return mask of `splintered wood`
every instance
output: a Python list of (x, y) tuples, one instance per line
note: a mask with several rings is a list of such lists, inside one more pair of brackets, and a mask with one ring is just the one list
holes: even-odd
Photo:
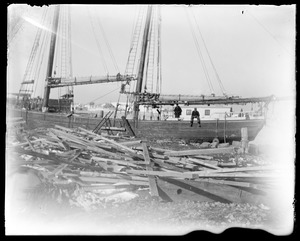
[[(20, 157), (16, 162), (21, 166), (34, 169), (40, 173), (44, 180), (53, 183), (74, 183), (85, 189), (113, 189), (120, 185), (131, 190), (137, 190), (141, 188), (148, 188), (152, 197), (170, 201), (176, 201), (176, 195), (181, 194), (182, 188), (197, 195), (208, 195), (216, 197), (217, 192), (225, 200), (236, 200), (241, 189), (247, 188), (262, 190), (272, 187), (272, 181), (278, 177), (278, 173), (270, 172), (274, 169), (269, 166), (238, 166), (222, 168), (217, 156), (226, 154), (235, 155), (238, 147), (233, 146), (221, 148), (185, 150), (168, 150), (152, 146), (148, 143), (135, 137), (127, 138), (102, 134), (98, 134), (80, 127), (72, 129), (57, 125), (53, 128), (32, 131), (29, 135), (23, 137), (23, 142), (7, 144), (7, 151)], [(235, 190), (235, 199), (229, 198)], [(221, 185), (223, 188), (215, 188)], [(174, 189), (176, 193), (170, 193)], [(189, 194), (184, 197), (189, 198)]]

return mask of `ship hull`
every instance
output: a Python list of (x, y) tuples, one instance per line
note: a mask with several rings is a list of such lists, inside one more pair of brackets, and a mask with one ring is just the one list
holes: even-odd
[[(196, 122), (191, 128), (189, 121), (174, 121), (142, 120), (138, 122), (136, 127), (131, 119), (129, 122), (138, 138), (144, 138), (149, 140), (168, 139), (172, 140), (181, 139), (188, 141), (193, 141), (197, 142), (210, 141), (217, 137), (222, 142), (230, 142), (234, 140), (241, 140), (241, 128), (247, 127), (248, 131), (248, 140), (250, 141), (254, 140), (257, 135), (264, 125), (264, 119), (254, 119), (250, 120), (226, 120), (226, 124), (224, 120), (202, 120), (200, 128)], [(7, 115), (10, 117), (23, 117), (27, 124), (28, 128), (49, 127), (54, 127), (54, 125), (59, 125), (71, 128), (82, 127), (93, 131), (102, 118), (81, 117), (74, 115), (68, 118), (66, 114), (46, 113), (16, 109), (9, 109)], [(122, 119), (116, 119), (115, 125), (120, 127), (122, 124)]]

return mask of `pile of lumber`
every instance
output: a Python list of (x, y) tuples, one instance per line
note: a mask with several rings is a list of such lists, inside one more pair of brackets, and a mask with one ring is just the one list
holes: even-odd
[[(19, 165), (37, 171), (42, 177), (44, 181), (59, 184), (67, 184), (74, 183), (84, 190), (105, 189), (115, 189), (120, 188), (134, 190), (141, 188), (149, 188), (151, 197), (167, 201), (176, 201), (177, 197), (197, 199), (197, 195), (206, 195), (215, 200), (238, 202), (246, 188), (261, 191), (272, 187), (272, 182), (279, 176), (271, 166), (231, 167), (222, 167), (219, 162), (214, 159), (217, 154), (228, 154), (233, 155), (237, 149), (233, 146), (221, 148), (199, 149), (176, 151), (163, 149), (151, 146), (146, 141), (131, 137), (107, 135), (103, 133), (98, 134), (80, 127), (72, 129), (56, 125), (55, 128), (50, 128), (43, 130), (34, 130), (24, 135), (24, 141), (17, 143), (8, 143), (7, 151), (19, 157), (17, 161)], [(249, 198), (248, 191), (243, 197)], [(190, 196), (189, 192), (198, 194)], [(222, 199), (215, 199), (218, 195)]]
[(10, 117), (12, 118), (7, 118), (6, 122), (7, 128), (7, 132), (9, 135), (13, 135), (20, 134), (24, 129), (24, 127), (26, 123), (23, 119), (22, 117)]

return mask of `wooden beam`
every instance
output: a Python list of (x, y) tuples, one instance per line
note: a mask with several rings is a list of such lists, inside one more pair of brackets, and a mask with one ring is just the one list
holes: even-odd
[(124, 161), (120, 160), (110, 159), (98, 157), (93, 156), (91, 159), (97, 161), (106, 162), (110, 163), (109, 162), (115, 163), (119, 165), (125, 166), (129, 166), (137, 168), (141, 168), (140, 166), (133, 164), (128, 161)]
[[(149, 180), (150, 192), (151, 196), (159, 197), (159, 193), (158, 193), (156, 177), (151, 175), (149, 176)], [(143, 142), (142, 144), (143, 150), (143, 154), (146, 164), (146, 170), (151, 171), (153, 170), (152, 167), (150, 167), (151, 160), (149, 154), (148, 148), (146, 143)]]
[(211, 156), (200, 155), (196, 155), (192, 157), (197, 158), (211, 160), (214, 158)]
[(207, 163), (203, 161), (192, 158), (189, 158), (189, 160), (193, 162), (201, 165), (207, 167), (214, 169), (221, 169), (220, 167)]
[(143, 175), (150, 175), (164, 177), (172, 177), (183, 178), (194, 179), (204, 177), (225, 178), (274, 178), (278, 178), (279, 176), (274, 174), (254, 173), (256, 174), (238, 173), (214, 173), (202, 171), (200, 173), (199, 171), (193, 172), (185, 172), (181, 173), (171, 172), (151, 171), (145, 170), (147, 171), (137, 170), (126, 170), (126, 172), (130, 174)]
[(183, 178), (187, 178), (191, 179), (194, 178), (198, 178), (198, 175), (196, 174), (190, 174), (193, 172), (186, 172), (182, 173), (176, 172), (172, 172), (152, 171), (148, 170), (144, 171), (140, 170), (126, 170), (126, 173), (130, 174), (141, 175), (147, 175), (163, 177), (172, 177)]
[(128, 153), (133, 156), (138, 158), (143, 159), (143, 156), (139, 155), (140, 154), (136, 154), (138, 153), (132, 149), (113, 140), (111, 140), (105, 137), (99, 135), (99, 138), (106, 141), (111, 144), (117, 147), (117, 148), (127, 152)]
[(124, 179), (112, 178), (96, 177), (92, 177), (80, 176), (82, 177), (78, 177), (83, 181), (88, 182), (98, 183), (96, 182), (105, 183), (128, 183), (133, 185), (148, 186), (149, 186), (149, 183), (144, 181), (130, 180)]
[(239, 187), (243, 187), (252, 188), (260, 190), (262, 190), (265, 188), (262, 185), (250, 183), (248, 182), (241, 182), (233, 181), (223, 180), (219, 180), (208, 178), (209, 179), (198, 178), (200, 179), (195, 179), (195, 181), (204, 182), (212, 183), (216, 184), (227, 185)]
[(174, 156), (190, 156), (194, 155), (211, 154), (215, 154), (230, 153), (234, 151), (234, 147), (228, 147), (226, 148), (221, 148), (203, 149), (194, 149), (190, 150), (176, 151), (169, 151), (164, 153), (165, 155)]
[(255, 166), (253, 167), (247, 167), (229, 168), (220, 168), (216, 170), (210, 170), (194, 172), (195, 173), (201, 174), (204, 173), (226, 173), (243, 172), (260, 171), (275, 171), (276, 169), (275, 167), (269, 166)]
[(136, 136), (132, 128), (131, 127), (130, 123), (129, 122), (125, 117), (126, 116), (123, 116), (121, 117), (124, 124), (126, 128), (125, 128), (129, 133), (131, 136)]
[(142, 141), (140, 140), (136, 140), (134, 141), (130, 141), (122, 142), (118, 142), (121, 144), (128, 147), (129, 146), (133, 146), (141, 144)]

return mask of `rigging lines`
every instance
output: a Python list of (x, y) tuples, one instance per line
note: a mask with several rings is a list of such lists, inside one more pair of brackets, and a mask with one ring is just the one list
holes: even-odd
[(88, 11), (88, 15), (91, 23), (93, 34), (96, 41), (97, 46), (105, 72), (108, 74), (109, 72), (109, 68), (108, 61), (106, 61), (105, 56), (104, 49), (101, 47), (100, 38), (101, 35), (103, 39), (106, 46), (107, 51), (112, 63), (114, 70), (118, 73), (120, 72), (119, 69), (116, 59), (114, 55), (111, 47), (103, 27), (100, 17), (95, 13), (95, 9), (94, 8), (92, 13), (89, 8), (90, 7), (87, 7)]
[(99, 40), (96, 35), (96, 27), (91, 15), (90, 11), (88, 6), (87, 5), (88, 14), (92, 28), (92, 29), (97, 46), (100, 56), (101, 60), (104, 70), (107, 74), (109, 73), (104, 57), (103, 53)]
[(287, 50), (285, 46), (283, 46), (273, 34), (257, 19), (259, 18), (257, 18), (252, 14), (248, 11), (249, 16), (250, 16), (264, 29), (277, 43), (290, 55), (292, 54)]
[(205, 48), (211, 64), (216, 75), (216, 77), (218, 81), (220, 87), (224, 95), (226, 96), (226, 92), (221, 80), (216, 69), (209, 52), (205, 42), (202, 34), (200, 30), (199, 23), (198, 25), (197, 20), (194, 14), (193, 10), (191, 10), (192, 14), (193, 17), (197, 27), (199, 33)]
[[(32, 95), (35, 82), (36, 82), (36, 74), (40, 72), (35, 70), (33, 69), (38, 67), (34, 65), (36, 64), (37, 56), (40, 57), (41, 48), (40, 43), (40, 39), (43, 32), (43, 28), (38, 28), (36, 34), (34, 41), (29, 58), (23, 78), (19, 92), (18, 99), (21, 94), (30, 95)], [(47, 13), (47, 9), (45, 9), (42, 14), (41, 19), (42, 25), (45, 25)]]
[(212, 95), (214, 95), (215, 92), (210, 79), (206, 65), (200, 48), (199, 43), (196, 36), (190, 17), (189, 17), (187, 9), (185, 7), (185, 11), (188, 21), (192, 34), (194, 42), (195, 43), (198, 54), (199, 57), (203, 68), (206, 79)]

